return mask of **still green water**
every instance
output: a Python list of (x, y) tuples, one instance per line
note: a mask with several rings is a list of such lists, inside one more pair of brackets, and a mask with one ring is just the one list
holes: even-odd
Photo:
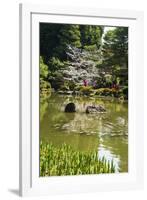
[[(105, 156), (107, 160), (113, 160), (118, 172), (128, 172), (128, 103), (121, 103), (114, 99), (89, 97), (79, 97), (63, 95), (53, 94), (49, 97), (40, 97), (40, 139), (44, 141), (50, 142), (58, 147), (59, 146), (64, 143), (71, 145), (75, 150), (84, 151), (90, 151), (97, 150), (100, 157)], [(87, 105), (99, 105), (99, 104), (103, 105), (107, 111), (106, 113), (92, 114), (86, 114), (85, 112)], [(70, 102), (74, 102), (76, 106), (76, 113), (65, 113), (64, 111), (65, 105)]]

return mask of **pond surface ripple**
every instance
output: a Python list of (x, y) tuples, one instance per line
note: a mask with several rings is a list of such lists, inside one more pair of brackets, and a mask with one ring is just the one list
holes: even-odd
[[(81, 151), (90, 151), (97, 150), (100, 157), (104, 156), (109, 160), (113, 160), (116, 166), (117, 170), (124, 172), (128, 172), (128, 103), (119, 103), (117, 100), (104, 98), (99, 98), (81, 97), (53, 94), (47, 98), (40, 97), (40, 138), (45, 141), (50, 142), (57, 146), (61, 146), (61, 144), (65, 143), (71, 145), (75, 149)], [(86, 107), (90, 105), (101, 105), (105, 107), (107, 111), (106, 113), (90, 114), (85, 114)], [(76, 113), (64, 113), (65, 105), (70, 102), (74, 102), (76, 106)]]

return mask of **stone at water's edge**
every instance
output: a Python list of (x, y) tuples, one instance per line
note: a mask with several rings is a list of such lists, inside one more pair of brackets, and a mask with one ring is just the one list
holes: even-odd
[(87, 106), (86, 111), (87, 114), (92, 113), (101, 113), (106, 112), (106, 110), (103, 106), (99, 105), (97, 106)]
[[(99, 106), (88, 106), (86, 107), (86, 111), (87, 115), (89, 113), (102, 113), (106, 112), (106, 109), (101, 105), (97, 105)], [(76, 108), (75, 104), (71, 102), (72, 103), (68, 103), (65, 107), (65, 112), (70, 112), (68, 113), (76, 112)]]
[(65, 112), (76, 112), (76, 107), (74, 103), (68, 103), (65, 108)]

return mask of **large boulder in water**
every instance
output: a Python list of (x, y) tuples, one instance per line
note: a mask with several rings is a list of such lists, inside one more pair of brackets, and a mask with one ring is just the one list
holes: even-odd
[(102, 113), (106, 112), (106, 109), (101, 105), (97, 105), (99, 106), (87, 106), (86, 111), (87, 114), (92, 113)]
[(74, 103), (68, 103), (65, 108), (65, 112), (76, 112), (76, 107)]

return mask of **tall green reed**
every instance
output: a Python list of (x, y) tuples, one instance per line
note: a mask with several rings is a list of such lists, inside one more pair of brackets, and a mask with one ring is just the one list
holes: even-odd
[(96, 151), (91, 152), (87, 153), (88, 152), (82, 152), (74, 150), (72, 147), (66, 144), (62, 144), (61, 147), (56, 147), (52, 144), (48, 143), (45, 143), (41, 141), (40, 146), (40, 176), (52, 176), (73, 175), (77, 175), (92, 174), (111, 173), (115, 173), (115, 166), (112, 159), (112, 161), (107, 161), (105, 157), (101, 158), (98, 157), (98, 152)]

